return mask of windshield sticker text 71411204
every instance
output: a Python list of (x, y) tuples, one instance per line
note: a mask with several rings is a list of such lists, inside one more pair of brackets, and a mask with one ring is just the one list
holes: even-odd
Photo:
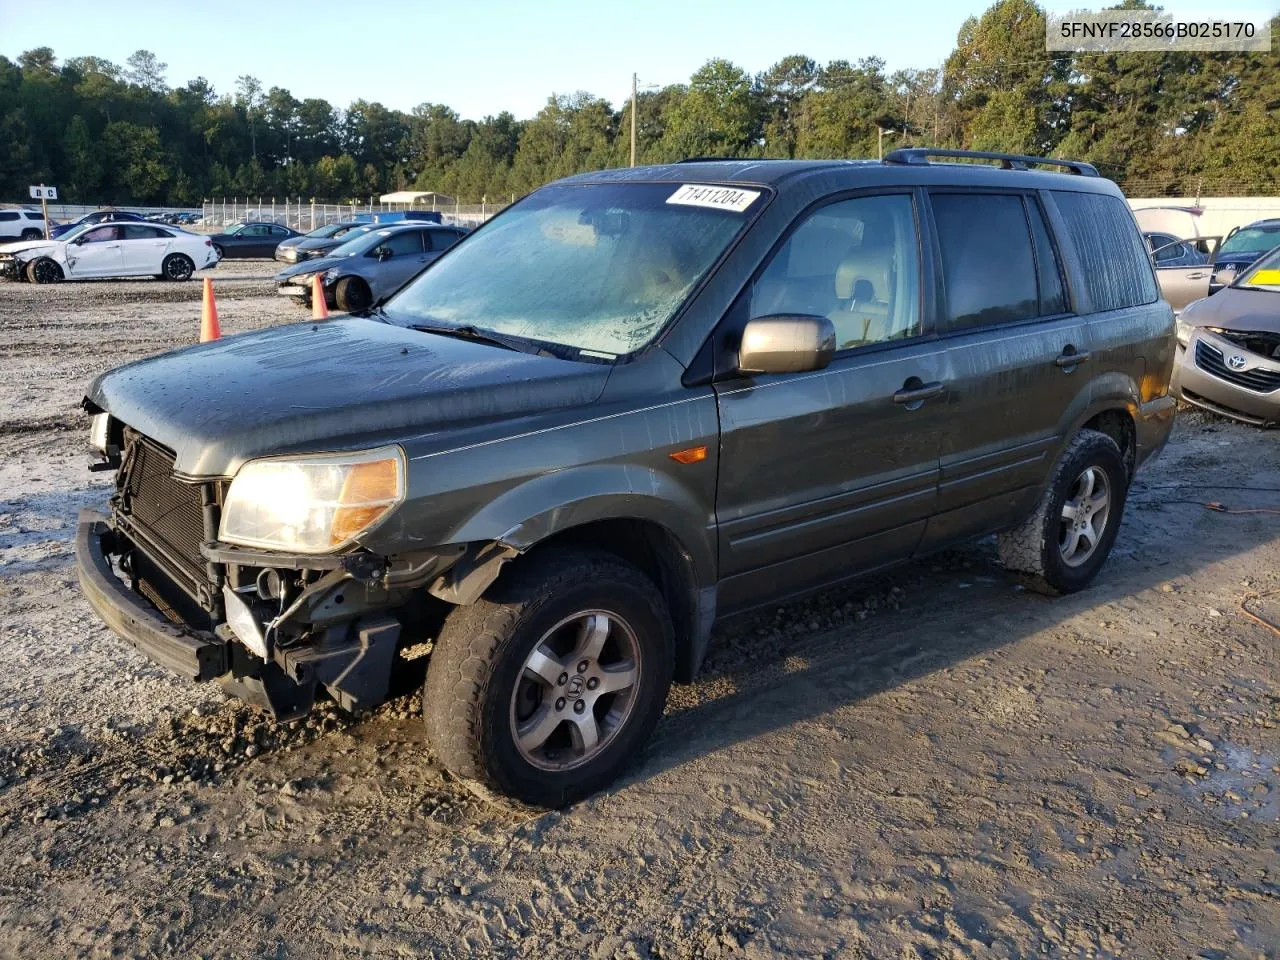
[(743, 213), (759, 195), (761, 191), (730, 187), (690, 184), (684, 184), (667, 199), (666, 203), (703, 207)]

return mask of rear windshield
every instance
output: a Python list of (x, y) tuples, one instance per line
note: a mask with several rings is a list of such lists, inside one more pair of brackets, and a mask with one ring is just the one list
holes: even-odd
[(1084, 274), (1084, 281), (1095, 311), (1100, 312), (1151, 303), (1158, 299), (1158, 290), (1148, 249), (1139, 232), (1128, 206), (1120, 198), (1097, 194), (1055, 191), (1054, 198), (1067, 226), (1068, 232)]
[(394, 323), (468, 326), (612, 357), (630, 353), (648, 344), (671, 318), (764, 201), (761, 189), (673, 183), (623, 183), (550, 186), (533, 193), (461, 243), (398, 294), (384, 308)]

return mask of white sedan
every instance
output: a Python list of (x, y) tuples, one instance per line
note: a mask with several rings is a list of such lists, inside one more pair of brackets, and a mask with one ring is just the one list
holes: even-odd
[(52, 283), (67, 279), (130, 277), (150, 276), (176, 281), (188, 280), (196, 270), (216, 265), (219, 259), (210, 239), (173, 227), (149, 223), (117, 222), (86, 226), (55, 240), (36, 240), (0, 245), (0, 277), (27, 280), (34, 283)]

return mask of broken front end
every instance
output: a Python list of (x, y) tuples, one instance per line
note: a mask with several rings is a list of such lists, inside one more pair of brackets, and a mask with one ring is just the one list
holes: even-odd
[(117, 482), (106, 512), (83, 511), (76, 542), (79, 574), (84, 594), (108, 626), (152, 660), (192, 680), (217, 680), (229, 691), (288, 720), (306, 714), (322, 687), (347, 711), (375, 706), (389, 695), (407, 643), (427, 638), (450, 606), (430, 594), (453, 599), (467, 573), (484, 560), (462, 545), (384, 558), (361, 548), (354, 538), (377, 523), (404, 499), (405, 465), (398, 447), (335, 456), (293, 457), (249, 462), (233, 480), (188, 478), (176, 473), (171, 450), (94, 410), (93, 444), (105, 458), (92, 469), (117, 469)]

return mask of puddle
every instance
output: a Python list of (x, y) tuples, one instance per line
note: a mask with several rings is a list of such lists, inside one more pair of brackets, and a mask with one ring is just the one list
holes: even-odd
[[(1209, 805), (1226, 819), (1253, 819), (1268, 822), (1280, 822), (1280, 775), (1272, 771), (1280, 761), (1276, 753), (1218, 742), (1212, 755), (1214, 762), (1208, 776), (1191, 788), (1198, 795), (1208, 795), (1214, 799)], [(1219, 770), (1219, 764), (1227, 768)]]

